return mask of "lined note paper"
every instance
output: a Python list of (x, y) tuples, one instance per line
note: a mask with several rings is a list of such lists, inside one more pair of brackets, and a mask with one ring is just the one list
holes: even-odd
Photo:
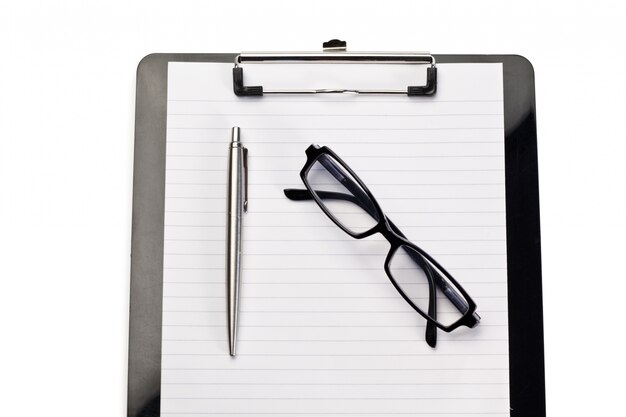
[[(162, 416), (328, 416), (509, 416), (506, 238), (502, 65), (498, 64), (440, 64), (436, 97), (409, 98), (404, 96), (268, 96), (261, 98), (236, 98), (232, 91), (232, 64), (206, 63), (169, 63), (168, 87), (161, 409)], [(473, 329), (461, 328), (449, 334), (439, 331), (436, 350), (424, 342), (425, 321), (396, 292), (382, 269), (389, 245), (380, 235), (356, 241), (332, 223), (314, 202), (292, 202), (283, 195), (283, 188), (304, 188), (298, 174), (306, 159), (303, 151), (312, 143), (329, 146), (347, 162), (369, 187), (387, 214), (408, 238), (435, 257), (466, 289), (477, 303), (482, 324)], [(228, 356), (225, 292), (225, 248), (227, 157), (231, 126), (241, 126), (241, 140), (249, 149), (249, 211), (244, 218), (243, 270), (237, 358)], [(323, 87), (332, 87), (335, 80), (350, 81), (362, 88), (397, 87), (420, 83), (411, 66), (314, 65), (315, 79), (326, 78)], [(313, 81), (305, 67), (251, 65), (245, 67), (247, 84), (293, 84), (303, 88)]]

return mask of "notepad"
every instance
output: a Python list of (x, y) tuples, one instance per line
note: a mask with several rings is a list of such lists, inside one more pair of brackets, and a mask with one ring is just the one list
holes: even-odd
[[(236, 98), (232, 91), (232, 63), (169, 63), (168, 76), (167, 133), (164, 246), (161, 412), (162, 416), (354, 416), (433, 415), (450, 417), (470, 415), (509, 416), (509, 397), (503, 91), (502, 64), (438, 64), (439, 86), (435, 97), (321, 95), (317, 96), (266, 96), (258, 98)], [(303, 188), (299, 173), (305, 161), (305, 149), (312, 143), (329, 146), (355, 170), (402, 232), (438, 260), (464, 287), (476, 302), (483, 321), (474, 329), (461, 328), (449, 334), (439, 330), (436, 350), (424, 342), (425, 321), (399, 296), (382, 269), (389, 245), (380, 235), (356, 241), (332, 223), (314, 202), (293, 202), (284, 197), (283, 188)], [(227, 160), (231, 126), (241, 126), (241, 139), (249, 151), (249, 212), (244, 217), (243, 269), (237, 358), (228, 356), (225, 292), (225, 251)], [(362, 88), (420, 84), (413, 66), (357, 65), (250, 66), (246, 68), (247, 84), (297, 83), (300, 88), (310, 80), (306, 71), (316, 71), (316, 78), (327, 87), (340, 78)]]

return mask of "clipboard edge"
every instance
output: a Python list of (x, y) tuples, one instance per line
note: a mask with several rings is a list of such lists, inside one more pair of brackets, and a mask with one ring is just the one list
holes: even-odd
[[(520, 55), (434, 55), (438, 63), (502, 62), (504, 81), (507, 232), (507, 251), (521, 256), (508, 256), (509, 282), (509, 310), (510, 390), (511, 416), (545, 416), (545, 388), (543, 331), (537, 145), (534, 68), (530, 60)], [(128, 417), (156, 417), (160, 415), (161, 342), (163, 271), (163, 238), (165, 163), (165, 130), (167, 95), (167, 66), (169, 62), (233, 62), (237, 53), (152, 53), (141, 59), (137, 66), (133, 184), (128, 370), (127, 413)], [(523, 228), (509, 228), (509, 217), (527, 222)], [(523, 175), (517, 175), (520, 167), (512, 165), (517, 161), (525, 163)], [(534, 306), (532, 316), (525, 314), (529, 302)], [(524, 279), (512, 278), (511, 271), (518, 271)], [(524, 196), (523, 206), (517, 207), (519, 194)], [(513, 77), (521, 77), (525, 82), (512, 82)], [(512, 103), (521, 104), (511, 109)], [(522, 184), (521, 194), (516, 191)], [(517, 308), (518, 301), (523, 309)]]

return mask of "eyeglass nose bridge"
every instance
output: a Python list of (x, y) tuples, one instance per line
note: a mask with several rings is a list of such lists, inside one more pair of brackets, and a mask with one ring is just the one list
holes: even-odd
[(377, 226), (375, 226), (376, 232), (374, 233), (381, 233), (385, 239), (389, 242), (392, 248), (396, 248), (400, 246), (404, 243), (407, 244), (411, 244), (404, 236), (400, 235), (394, 231), (391, 223), (387, 216), (383, 215), (379, 222)]

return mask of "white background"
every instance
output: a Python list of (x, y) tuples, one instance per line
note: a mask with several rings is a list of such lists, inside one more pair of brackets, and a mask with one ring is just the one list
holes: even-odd
[(141, 58), (150, 52), (234, 52), (242, 50), (319, 50), (322, 41), (336, 37), (348, 40), (350, 50), (429, 50), (435, 53), (508, 53), (524, 55), (535, 65), (541, 201), (547, 400), (548, 415), (619, 415), (622, 411), (626, 346), (623, 326), (626, 286), (624, 262), (626, 230), (626, 78), (624, 45), (626, 6), (622, 1), (555, 2), (455, 1), (245, 1), (227, 2), (189, 1), (82, 2), (4, 1), (0, 4), (0, 400), (3, 415), (125, 416), (126, 394), (135, 69)]

